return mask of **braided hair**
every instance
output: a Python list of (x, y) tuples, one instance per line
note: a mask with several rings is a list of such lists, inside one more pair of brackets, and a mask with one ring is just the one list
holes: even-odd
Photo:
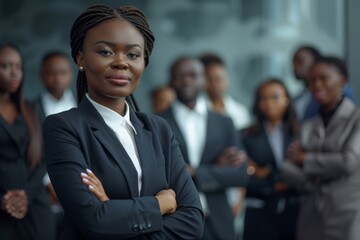
[[(153, 45), (155, 39), (144, 14), (137, 8), (130, 6), (114, 7), (101, 4), (91, 6), (77, 18), (73, 24), (70, 35), (70, 41), (72, 57), (76, 64), (76, 61), (77, 54), (82, 50), (85, 37), (87, 32), (96, 25), (104, 21), (116, 18), (118, 18), (126, 20), (136, 27), (142, 35), (144, 39), (144, 53), (145, 67), (148, 65), (150, 56), (152, 51)], [(84, 72), (79, 71), (77, 78), (77, 93), (78, 103), (80, 103), (88, 90), (87, 87), (87, 80)]]

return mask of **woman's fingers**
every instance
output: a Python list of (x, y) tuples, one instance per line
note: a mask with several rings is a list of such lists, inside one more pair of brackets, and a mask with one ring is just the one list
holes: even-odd
[(81, 173), (81, 176), (83, 183), (87, 185), (89, 190), (101, 201), (104, 201), (109, 200), (109, 199), (106, 194), (101, 182), (100, 181), (91, 170), (87, 169), (86, 168), (86, 173)]

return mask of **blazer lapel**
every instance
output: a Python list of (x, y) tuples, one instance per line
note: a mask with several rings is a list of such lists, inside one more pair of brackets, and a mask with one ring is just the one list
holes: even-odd
[(184, 159), (187, 164), (190, 164), (188, 154), (186, 143), (183, 135), (175, 119), (172, 108), (170, 108), (163, 113), (163, 115), (169, 124), (179, 144), (179, 146), (183, 155)]
[(127, 181), (128, 186), (132, 197), (136, 197), (139, 196), (138, 187), (138, 181), (137, 172), (130, 158), (127, 154), (125, 150), (113, 131), (107, 125), (101, 116), (87, 98), (85, 97), (83, 101), (79, 104), (79, 109), (84, 115), (91, 127), (95, 136), (103, 146), (112, 156), (122, 171)]
[(348, 99), (344, 97), (343, 101), (338, 108), (334, 114), (331, 118), (329, 123), (325, 130), (327, 137), (338, 125), (339, 121), (347, 121), (351, 116), (355, 108), (354, 104)]
[[(7, 123), (5, 119), (1, 118), (0, 119), (0, 125), (8, 135), (12, 141), (13, 141), (16, 146), (16, 147), (21, 154), (22, 152), (22, 150), (20, 145), (18, 141), (9, 127), (9, 123)], [(18, 119), (14, 120), (17, 121), (17, 120)]]
[(156, 164), (156, 158), (154, 150), (152, 146), (152, 133), (149, 131), (143, 128), (143, 124), (135, 114), (132, 110), (130, 114), (131, 121), (133, 124), (137, 132), (135, 139), (139, 156), (139, 158), (142, 170), (142, 183), (141, 196), (145, 196), (150, 194), (151, 188), (153, 186), (154, 174), (153, 170)]

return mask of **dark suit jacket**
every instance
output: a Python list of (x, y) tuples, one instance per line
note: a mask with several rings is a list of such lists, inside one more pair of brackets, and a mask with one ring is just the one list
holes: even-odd
[[(260, 199), (266, 202), (265, 204), (268, 210), (276, 213), (278, 201), (282, 199), (289, 201), (293, 201), (292, 203), (297, 205), (298, 194), (293, 190), (290, 190), (282, 192), (274, 192), (274, 186), (277, 182), (284, 181), (282, 174), (281, 167), (276, 162), (274, 155), (267, 137), (266, 131), (263, 125), (259, 126), (253, 126), (241, 132), (240, 136), (242, 139), (243, 144), (248, 157), (261, 167), (267, 166), (271, 167), (271, 174), (266, 178), (261, 179), (251, 175), (247, 188), (247, 197)], [(296, 139), (283, 132), (284, 142), (284, 157), (289, 144)]]
[(42, 124), (44, 121), (46, 117), (44, 110), (44, 108), (42, 102), (41, 96), (37, 96), (31, 104), (33, 109), (38, 117), (40, 123)]
[(42, 179), (45, 173), (45, 164), (40, 164), (34, 169), (30, 169), (27, 159), (27, 147), (29, 140), (28, 136), (24, 141), (19, 139), (19, 134), (15, 132), (21, 128), (20, 132), (28, 132), (26, 124), (22, 117), (18, 117), (18, 126), (16, 131), (8, 125), (3, 119), (0, 119), (0, 199), (5, 195), (8, 190), (24, 189), (28, 197), (29, 204), (28, 208), (29, 210), (25, 218), (21, 220), (17, 220), (6, 213), (0, 210), (0, 239), (5, 240), (22, 239), (45, 240), (52, 239), (54, 234), (53, 221), (54, 220), (50, 210), (49, 200), (42, 183)]
[[(169, 127), (161, 118), (130, 111), (130, 118), (137, 132), (135, 139), (143, 174), (141, 195), (139, 196), (136, 170), (131, 160), (116, 136), (86, 97), (79, 106), (80, 107), (47, 117), (44, 124), (45, 155), (47, 162), (47, 169), (55, 190), (65, 211), (65, 228), (62, 239), (148, 239), (201, 239), (204, 218), (196, 189), (188, 173), (179, 148), (174, 136)], [(86, 185), (81, 182), (80, 174), (87, 168), (91, 169), (100, 180), (110, 200), (101, 203), (88, 189)], [(154, 196), (160, 191), (169, 188), (173, 189), (176, 193), (178, 208), (174, 214), (161, 216), (158, 202)]]
[[(220, 155), (226, 148), (234, 146), (239, 146), (239, 143), (234, 126), (231, 119), (215, 112), (209, 111), (208, 115), (205, 146), (200, 164), (196, 170), (196, 177), (194, 181), (199, 191), (204, 192), (207, 200), (208, 207), (210, 211), (209, 222), (216, 235), (213, 239), (234, 239), (235, 237), (232, 212), (227, 200), (225, 192), (227, 187), (244, 186), (247, 180), (247, 175), (245, 169), (245, 165), (239, 168), (229, 167), (219, 167), (215, 165), (217, 160)], [(159, 114), (168, 121), (178, 141), (185, 160), (189, 165), (189, 160), (187, 151), (187, 147), (182, 133), (175, 119), (171, 108)]]

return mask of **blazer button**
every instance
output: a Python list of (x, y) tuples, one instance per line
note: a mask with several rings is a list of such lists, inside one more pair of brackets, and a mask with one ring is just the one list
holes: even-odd
[(139, 230), (142, 231), (144, 228), (144, 224), (140, 224), (139, 226)]
[(143, 224), (142, 225), (144, 230), (147, 230), (148, 228), (147, 224), (145, 223)]
[(147, 227), (149, 230), (152, 226), (152, 224), (150, 223), (149, 224), (148, 222)]
[(138, 224), (134, 224), (133, 227), (133, 231), (135, 232), (139, 231), (139, 225)]

